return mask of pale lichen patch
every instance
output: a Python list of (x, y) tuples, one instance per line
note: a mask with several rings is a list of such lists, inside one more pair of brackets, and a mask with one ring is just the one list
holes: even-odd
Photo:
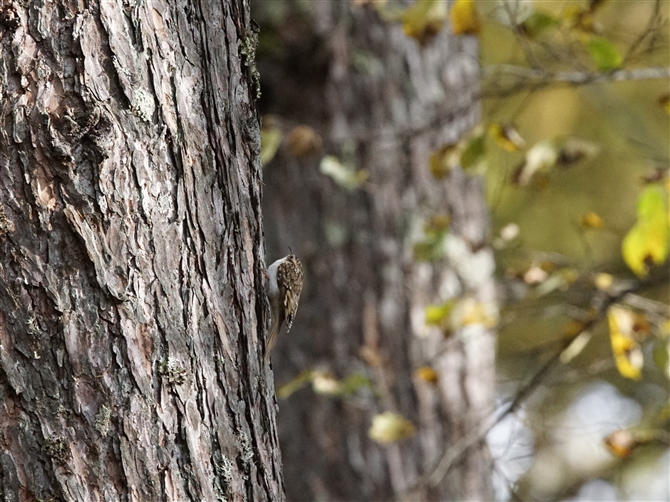
[(150, 122), (155, 110), (155, 102), (152, 94), (148, 90), (141, 88), (134, 92), (133, 101), (131, 109), (139, 118), (146, 122)]
[(13, 221), (9, 220), (5, 212), (4, 206), (0, 202), (0, 238), (7, 234), (14, 231), (15, 227)]
[(106, 436), (109, 431), (109, 427), (111, 414), (111, 409), (107, 406), (103, 404), (100, 408), (98, 412), (95, 417), (95, 428), (102, 436)]
[(68, 445), (62, 436), (51, 436), (46, 438), (45, 437), (44, 450), (47, 455), (53, 459), (61, 463), (65, 463), (69, 458), (71, 453)]
[(159, 366), (159, 371), (166, 379), (169, 385), (176, 386), (184, 383), (187, 375), (187, 370), (181, 366), (176, 358), (172, 357), (168, 357), (165, 361), (161, 362)]

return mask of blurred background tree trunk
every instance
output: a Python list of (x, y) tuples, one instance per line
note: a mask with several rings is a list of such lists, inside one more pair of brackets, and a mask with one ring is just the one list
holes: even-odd
[[(447, 339), (439, 329), (425, 326), (425, 307), (459, 297), (471, 297), (478, 305), (494, 306), (493, 259), (488, 243), (489, 219), (482, 191), (482, 180), (455, 169), (444, 179), (435, 179), (428, 166), (432, 151), (456, 142), (479, 121), (479, 70), (476, 37), (453, 37), (446, 28), (422, 47), (396, 24), (382, 20), (370, 6), (356, 6), (351, 2), (315, 2), (284, 11), (265, 2), (256, 2), (254, 15), (260, 20), (268, 51), (259, 64), (268, 92), (262, 99), (262, 112), (275, 114), (286, 129), (303, 122), (322, 135), (324, 153), (367, 173), (367, 182), (357, 189), (347, 190), (319, 171), (320, 158), (294, 157), (282, 149), (265, 170), (264, 212), (270, 257), (286, 255), (289, 246), (303, 259), (308, 273), (298, 315), (291, 334), (280, 338), (272, 360), (277, 383), (287, 383), (306, 369), (341, 380), (359, 373), (370, 378), (376, 391), (339, 399), (302, 389), (280, 403), (279, 424), (288, 500), (492, 500), (491, 463), (484, 440), (468, 451), (446, 476), (427, 478), (444, 454), (494, 409), (495, 335), (479, 322), (463, 327)], [(367, 437), (372, 417), (387, 410), (400, 414), (416, 425), (416, 435), (405, 441), (381, 446)], [(415, 259), (413, 249), (427, 225), (439, 225), (450, 217), (449, 259), (426, 263)], [(421, 367), (434, 368), (438, 382), (422, 376)]]
[(282, 477), (275, 419), (274, 388), (262, 359), (260, 342), (267, 324), (267, 306), (262, 291), (264, 263), (260, 203), (259, 124), (254, 102), (257, 93), (253, 60), (255, 37), (245, 2), (208, 2), (186, 6), (161, 0), (149, 3), (2, 2), (0, 9), (0, 386), (0, 490), (3, 500), (134, 501), (283, 500)]

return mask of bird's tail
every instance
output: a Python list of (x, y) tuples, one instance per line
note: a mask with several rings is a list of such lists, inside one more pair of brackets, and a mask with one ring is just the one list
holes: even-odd
[(271, 353), (276, 343), (278, 336), (281, 324), (279, 319), (273, 319), (269, 337), (266, 345), (265, 356), (265, 362), (269, 361)]

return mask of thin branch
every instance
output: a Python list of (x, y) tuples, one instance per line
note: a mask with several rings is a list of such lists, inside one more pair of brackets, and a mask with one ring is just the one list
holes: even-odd
[(529, 64), (535, 68), (539, 68), (540, 65), (538, 60), (533, 52), (527, 37), (522, 32), (521, 25), (518, 21), (516, 11), (513, 11), (507, 0), (501, 3), (508, 17), (510, 26)]
[[(438, 109), (433, 118), (422, 124), (400, 128), (389, 127), (382, 129), (362, 129), (349, 134), (342, 134), (331, 139), (332, 145), (337, 146), (353, 140), (364, 143), (375, 140), (389, 139), (401, 142), (410, 140), (427, 132), (439, 128), (468, 113), (478, 102), (481, 98), (492, 97), (502, 97), (528, 91), (532, 92), (555, 84), (582, 85), (600, 82), (609, 82), (663, 79), (670, 79), (670, 68), (659, 67), (618, 70), (606, 73), (584, 71), (562, 72), (553, 72), (512, 65), (489, 65), (482, 69), (483, 77), (498, 78), (507, 76), (518, 77), (517, 81), (512, 83), (506, 88), (484, 90), (474, 94), (464, 103), (452, 108), (450, 103), (442, 109)], [(322, 137), (327, 137), (326, 130), (316, 129)]]
[(535, 88), (558, 84), (583, 85), (601, 82), (610, 82), (670, 79), (670, 67), (654, 67), (616, 70), (609, 72), (574, 71), (556, 72), (513, 65), (489, 65), (483, 69), (484, 76), (497, 79), (508, 77), (517, 78), (506, 88), (483, 91), (483, 96), (495, 96), (500, 97), (526, 91), (531, 87)]
[(631, 294), (624, 299), (624, 302), (630, 306), (641, 310), (647, 313), (663, 319), (670, 317), (670, 308), (667, 304), (654, 300)]
[(593, 83), (603, 81), (611, 82), (618, 81), (628, 81), (670, 78), (670, 67), (653, 67), (615, 70), (610, 72), (591, 72), (587, 71), (553, 72), (545, 70), (540, 70), (511, 65), (500, 64), (502, 65), (490, 65), (484, 68), (485, 77), (487, 73), (495, 75), (503, 73), (524, 77), (530, 80), (548, 80), (573, 84), (580, 84)]
[(623, 61), (629, 61), (640, 45), (651, 36), (650, 45), (653, 44), (654, 38), (658, 37), (658, 35), (664, 23), (661, 13), (661, 4), (660, 0), (656, 0), (656, 1), (646, 27), (628, 49)]
[(670, 67), (658, 67), (616, 70), (608, 73), (584, 71), (562, 72), (553, 72), (512, 65), (490, 65), (483, 68), (483, 77), (499, 77), (506, 75), (519, 77), (519, 81), (512, 83), (508, 89), (492, 90), (486, 90), (474, 95), (465, 104), (454, 109), (447, 109), (436, 114), (435, 118), (423, 124), (412, 127), (400, 128), (375, 129), (342, 135), (332, 139), (333, 143), (340, 144), (353, 139), (362, 142), (380, 139), (386, 136), (402, 141), (410, 139), (449, 122), (460, 115), (467, 112), (479, 99), (489, 97), (501, 97), (527, 91), (535, 91), (547, 86), (559, 84), (576, 85), (585, 85), (600, 82), (613, 82), (643, 80), (670, 79)]
[(498, 424), (506, 417), (518, 409), (544, 380), (546, 375), (560, 362), (560, 357), (564, 350), (579, 336), (586, 331), (592, 328), (605, 317), (609, 308), (614, 304), (623, 300), (626, 296), (643, 288), (666, 282), (668, 278), (666, 273), (651, 280), (636, 282), (605, 298), (591, 317), (583, 323), (579, 332), (572, 335), (564, 340), (561, 346), (543, 366), (531, 377), (529, 381), (518, 390), (513, 400), (505, 407), (468, 433), (454, 445), (447, 450), (431, 472), (423, 476), (418, 482), (418, 486), (426, 486), (435, 487), (442, 481), (450, 469), (470, 448), (483, 441), (492, 428)]

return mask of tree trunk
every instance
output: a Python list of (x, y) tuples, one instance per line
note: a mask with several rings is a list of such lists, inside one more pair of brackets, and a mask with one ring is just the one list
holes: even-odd
[[(288, 500), (492, 500), (491, 465), (484, 441), (467, 451), (445, 476), (430, 476), (444, 454), (494, 409), (494, 334), (482, 323), (470, 323), (446, 339), (439, 329), (426, 326), (423, 313), (428, 305), (467, 296), (486, 308), (494, 308), (493, 259), (488, 243), (489, 221), (480, 178), (467, 176), (458, 168), (443, 180), (435, 179), (428, 168), (430, 152), (446, 144), (454, 143), (479, 120), (477, 43), (475, 37), (454, 37), (446, 28), (424, 47), (406, 36), (399, 25), (382, 20), (372, 8), (353, 6), (351, 2), (316, 2), (311, 5), (312, 33), (292, 17), (283, 29), (290, 44), (302, 35), (304, 53), (327, 54), (323, 61), (295, 56), (283, 65), (270, 62), (260, 68), (276, 98), (267, 102), (267, 110), (293, 122), (305, 122), (324, 134), (325, 152), (368, 172), (370, 181), (360, 190), (347, 191), (319, 172), (319, 159), (296, 159), (283, 152), (266, 168), (264, 209), (269, 241), (281, 256), (289, 246), (305, 261), (307, 275), (299, 312), (292, 333), (279, 341), (273, 360), (277, 383), (287, 382), (306, 369), (332, 372), (339, 380), (359, 372), (371, 378), (378, 393), (358, 393), (355, 398), (333, 398), (301, 390), (280, 403), (279, 424)], [(417, 262), (412, 253), (423, 224), (435, 215), (451, 216), (446, 259), (431, 263)], [(367, 437), (373, 415), (386, 411), (396, 412), (411, 420), (418, 430), (412, 439), (382, 447)], [(416, 377), (414, 370), (430, 365), (439, 376), (436, 385)]]
[(269, 320), (263, 287), (264, 256), (260, 207), (259, 127), (254, 103), (258, 85), (253, 58), (255, 33), (251, 31), (248, 7), (244, 1), (187, 3), (163, 1), (141, 2), (18, 2), (2, 0), (0, 11), (0, 392), (0, 491), (4, 500), (131, 501), (176, 500), (284, 500), (276, 427), (273, 383), (263, 363), (261, 342)]

